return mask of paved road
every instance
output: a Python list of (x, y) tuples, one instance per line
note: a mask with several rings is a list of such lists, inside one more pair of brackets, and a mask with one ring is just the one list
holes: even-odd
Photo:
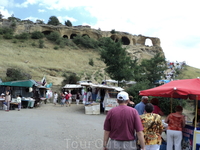
[(6, 112), (4, 110), (0, 110), (0, 150), (102, 150), (103, 126), (104, 120), (106, 116), (104, 114), (96, 115), (86, 115), (85, 112), (84, 105), (78, 105), (72, 104), (71, 107), (62, 107), (59, 105), (54, 106), (53, 104), (49, 103), (45, 104), (38, 108), (28, 109), (22, 109), (21, 111), (13, 110)]

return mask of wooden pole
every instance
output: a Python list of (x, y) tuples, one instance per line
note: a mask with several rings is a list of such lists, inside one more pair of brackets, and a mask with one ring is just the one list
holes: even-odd
[(196, 102), (195, 115), (195, 121), (194, 119), (195, 123), (195, 129), (196, 131), (197, 121), (197, 117), (198, 105), (198, 96), (196, 94)]

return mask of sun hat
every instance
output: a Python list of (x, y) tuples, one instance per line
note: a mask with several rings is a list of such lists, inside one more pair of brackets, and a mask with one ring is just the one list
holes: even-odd
[(68, 94), (66, 91), (65, 94)]
[(129, 100), (129, 96), (127, 92), (123, 91), (119, 93), (118, 92), (117, 99), (120, 100)]

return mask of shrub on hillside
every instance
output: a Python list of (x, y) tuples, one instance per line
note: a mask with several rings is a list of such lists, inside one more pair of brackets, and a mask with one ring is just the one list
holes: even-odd
[(8, 34), (12, 34), (12, 36), (14, 32), (13, 29), (6, 27), (2, 27), (4, 28), (0, 28), (0, 33), (1, 35)]
[(13, 38), (13, 34), (7, 33), (2, 36), (6, 39), (12, 39)]
[(35, 31), (31, 34), (31, 38), (34, 39), (40, 39), (44, 37), (44, 34), (39, 31)]
[(29, 33), (26, 33), (24, 32), (18, 35), (15, 35), (15, 38), (18, 39), (23, 39), (27, 40), (29, 37)]
[(22, 69), (16, 68), (8, 68), (6, 73), (7, 79), (7, 80), (12, 81), (22, 80), (31, 79), (32, 77), (30, 74), (24, 73)]
[(56, 40), (56, 44), (57, 44), (62, 48), (66, 47), (64, 46), (69, 46), (74, 47), (77, 45), (72, 42), (74, 41), (68, 40), (70, 39), (60, 37), (60, 38)]
[(92, 58), (90, 58), (89, 61), (89, 65), (94, 66), (94, 62)]
[(55, 41), (60, 38), (60, 34), (56, 31), (51, 32), (48, 36), (47, 34), (46, 37), (48, 40)]
[(35, 46), (36, 46), (36, 43), (34, 42), (30, 45)]
[(57, 46), (55, 46), (54, 49), (57, 50), (60, 48)]
[(66, 73), (63, 74), (64, 79), (62, 83), (63, 87), (65, 84), (77, 84), (78, 81), (80, 81), (80, 77), (79, 77), (74, 73), (70, 73), (69, 75)]
[(44, 41), (40, 39), (39, 42), (39, 48), (44, 48)]
[(97, 41), (93, 39), (88, 37), (89, 36), (83, 36), (83, 37), (79, 35), (77, 36), (73, 39), (73, 41), (76, 45), (80, 45), (86, 48), (97, 48), (98, 46), (98, 42)]

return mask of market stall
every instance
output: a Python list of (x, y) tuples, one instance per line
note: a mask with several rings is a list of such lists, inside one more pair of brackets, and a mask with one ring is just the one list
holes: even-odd
[[(38, 102), (40, 101), (41, 94), (40, 94), (40, 85), (35, 81), (30, 79), (28, 80), (22, 80), (16, 81), (4, 82), (0, 83), (0, 85), (1, 91), (5, 91), (5, 89), (8, 85), (11, 89), (11, 103), (15, 104), (17, 102), (15, 102), (17, 95), (21, 95), (22, 99), (22, 107), (25, 108), (30, 107), (34, 107), (35, 101)], [(43, 87), (41, 87), (42, 89), (47, 90)]]
[[(200, 100), (200, 79), (198, 78), (194, 79), (190, 79), (178, 80), (172, 81), (163, 85), (154, 88), (141, 91), (140, 90), (140, 95), (145, 96), (150, 96), (167, 97), (171, 98), (171, 102), (172, 100), (172, 98), (178, 98), (185, 99), (196, 100), (196, 111), (195, 116), (197, 116), (197, 112), (198, 100)], [(195, 122), (194, 127), (191, 123), (186, 125), (184, 129), (183, 130), (183, 141), (184, 145), (183, 146), (183, 150), (195, 150), (198, 143), (200, 143), (200, 128), (198, 127), (197, 126), (196, 120), (193, 122)], [(171, 113), (172, 111), (172, 105), (171, 107)]]
[[(112, 108), (117, 106), (117, 99), (116, 101), (117, 94), (118, 92), (124, 90), (124, 89), (120, 87), (110, 86), (102, 84), (83, 83), (82, 86), (90, 87), (92, 90), (92, 101), (95, 105), (99, 105), (94, 108), (100, 107), (100, 111), (98, 114), (100, 114), (100, 112), (107, 112), (108, 111)], [(86, 107), (93, 105), (91, 103), (87, 103), (87, 100), (86, 102)], [(95, 109), (93, 109), (92, 108), (93, 112), (95, 112)], [(92, 110), (91, 109), (87, 108), (90, 110)], [(87, 99), (87, 97), (85, 98)], [(99, 111), (99, 108), (98, 109)]]
[[(81, 92), (84, 87), (82, 85), (76, 84), (66, 84), (63, 88), (63, 92), (67, 91), (71, 91), (70, 92), (72, 95), (72, 101), (75, 101), (76, 99), (76, 94), (79, 93), (83, 93)], [(81, 99), (82, 101), (82, 98)]]

